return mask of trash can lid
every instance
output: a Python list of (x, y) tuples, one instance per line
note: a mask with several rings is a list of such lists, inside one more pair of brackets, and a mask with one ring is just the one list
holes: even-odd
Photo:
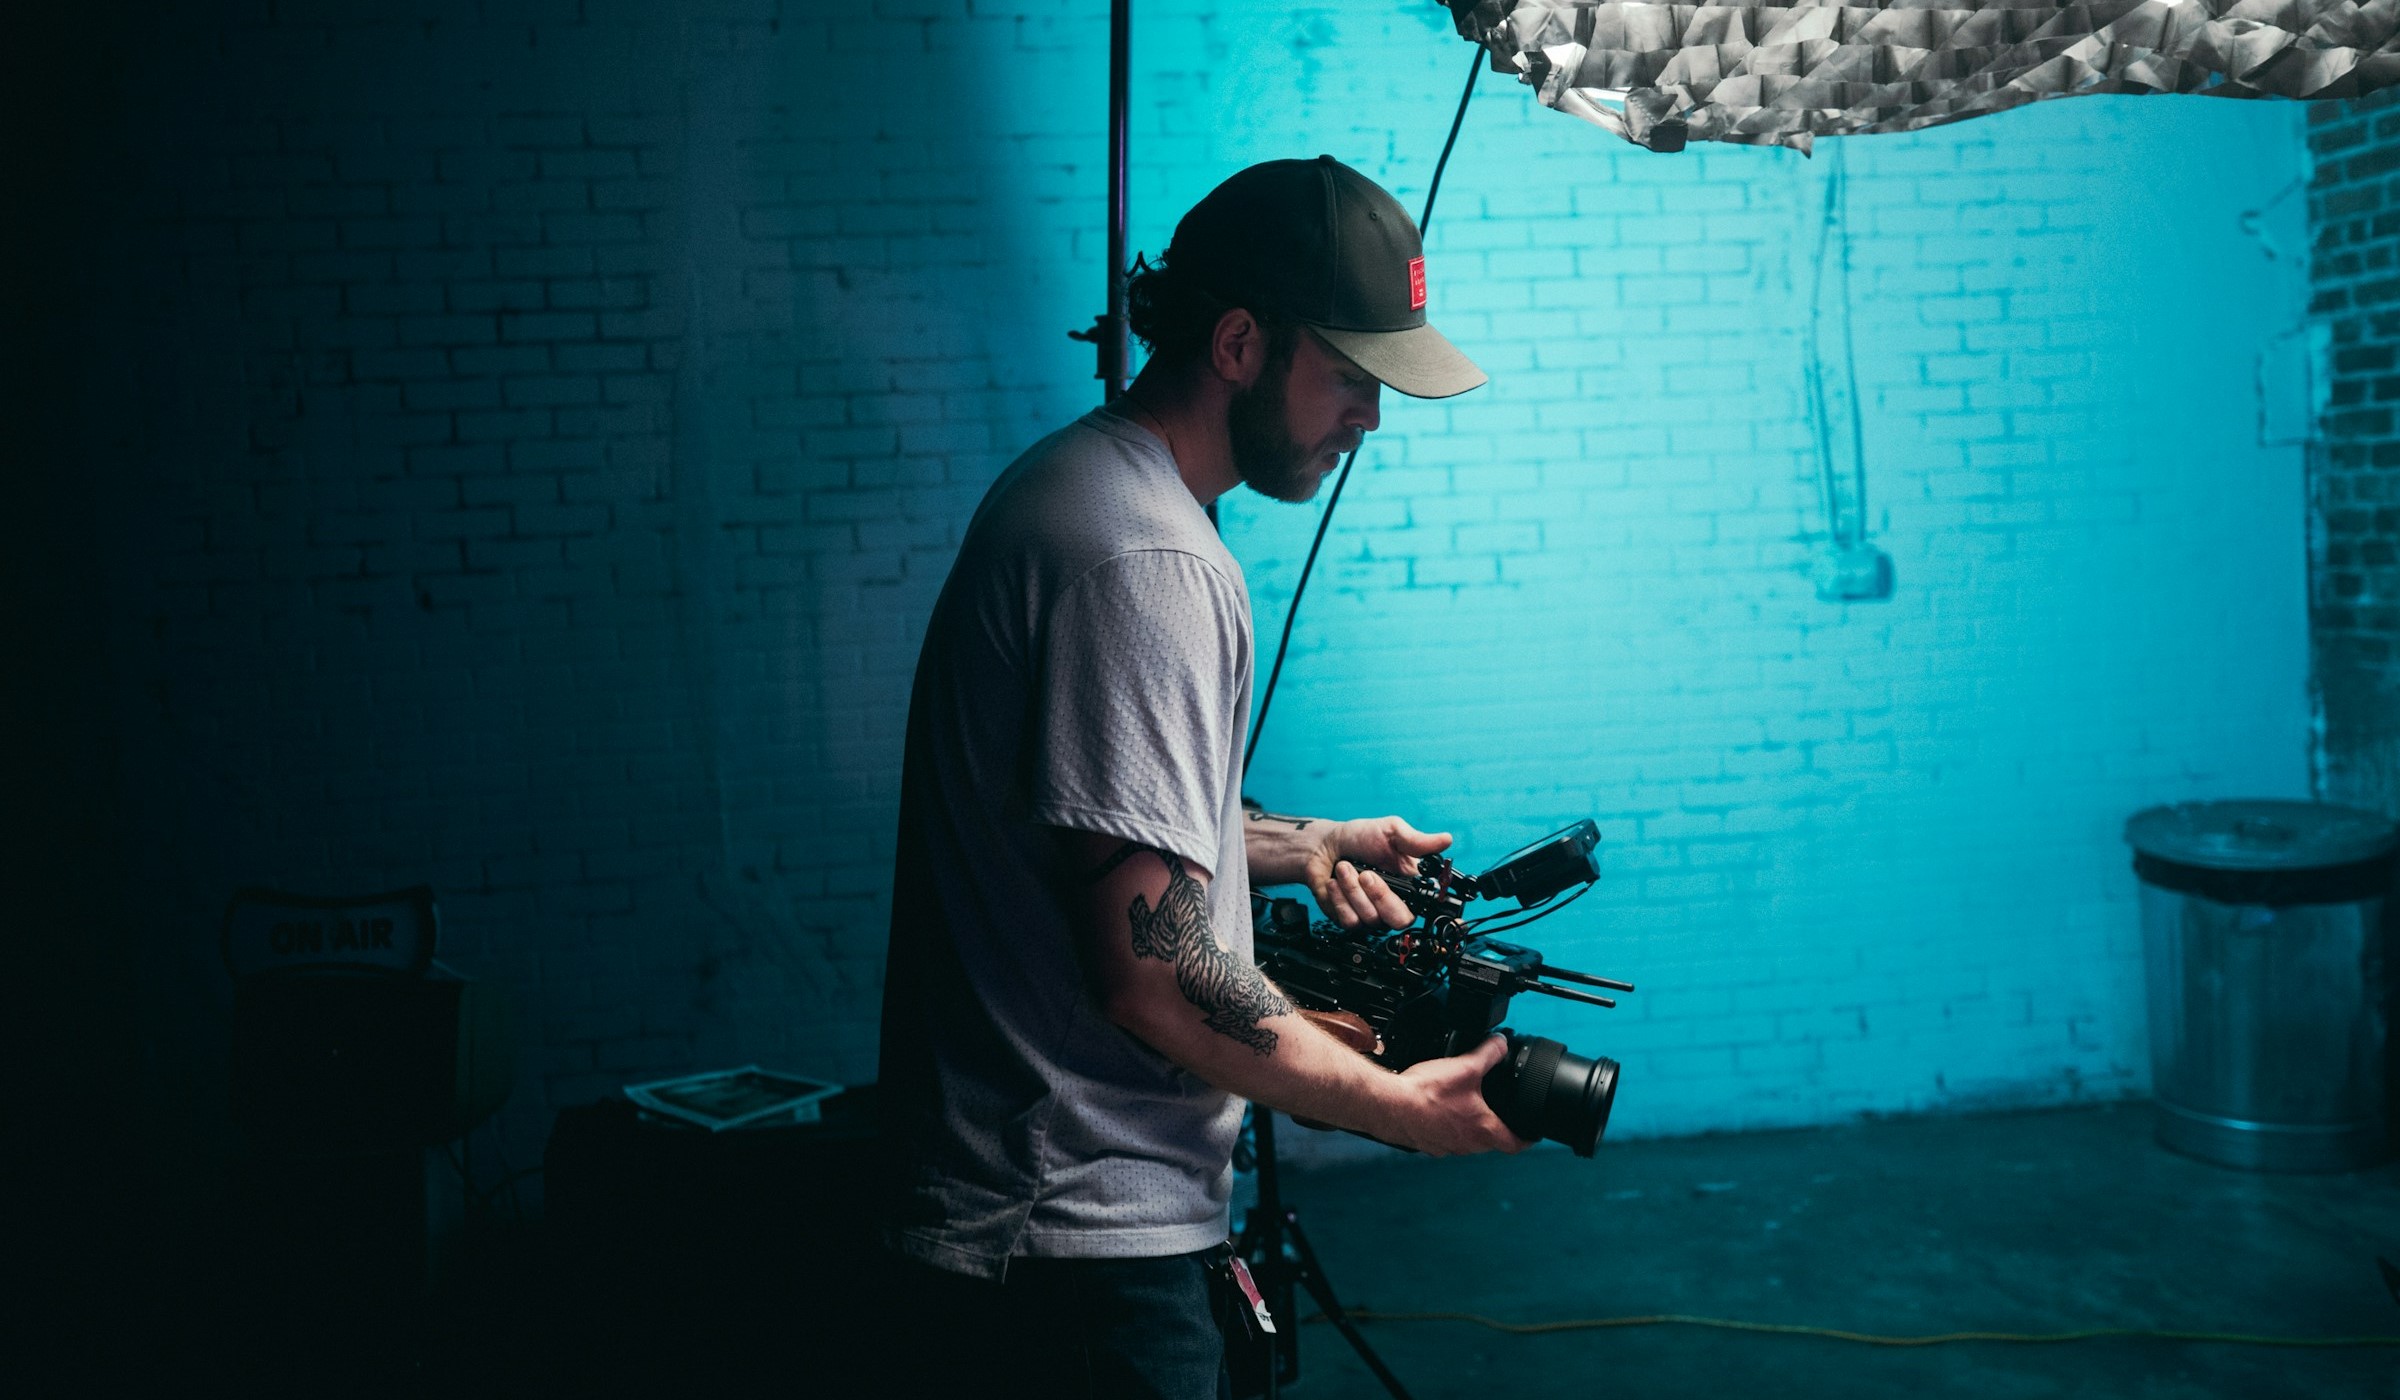
[(2392, 821), (2372, 812), (2333, 805), (2283, 800), (2223, 800), (2181, 803), (2147, 809), (2127, 820), (2124, 837), (2140, 853), (2184, 865), (2222, 870), (2311, 870), (2365, 862), (2392, 855), (2400, 835)]

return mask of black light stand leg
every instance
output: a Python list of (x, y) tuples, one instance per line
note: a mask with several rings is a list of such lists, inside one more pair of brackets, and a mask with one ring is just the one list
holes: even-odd
[(1236, 1248), (1250, 1266), (1278, 1326), (1266, 1382), (1267, 1400), (1277, 1400), (1282, 1385), (1298, 1380), (1299, 1373), (1299, 1324), (1295, 1304), (1297, 1289), (1304, 1288), (1394, 1400), (1410, 1400), (1408, 1391), (1372, 1348), (1341, 1305), (1293, 1209), (1283, 1204), (1274, 1149), (1271, 1111), (1254, 1107), (1252, 1120), (1260, 1199), (1245, 1220)]
[(1283, 1217), (1297, 1261), (1297, 1276), (1324, 1313), (1395, 1400), (1411, 1400), (1405, 1387), (1374, 1351), (1340, 1304), (1294, 1212), (1287, 1208)]
[(1252, 1269), (1253, 1277), (1278, 1328), (1272, 1339), (1264, 1393), (1268, 1400), (1277, 1400), (1281, 1385), (1295, 1381), (1299, 1374), (1298, 1333), (1295, 1310), (1294, 1270), (1288, 1259), (1285, 1238), (1287, 1219), (1281, 1200), (1274, 1154), (1271, 1111), (1253, 1106), (1251, 1121), (1259, 1190), (1259, 1200), (1247, 1215), (1235, 1247)]

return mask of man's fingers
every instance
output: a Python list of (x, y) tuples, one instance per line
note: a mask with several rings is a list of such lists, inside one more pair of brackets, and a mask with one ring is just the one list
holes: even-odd
[[(1508, 1042), (1505, 1037), (1494, 1033), (1464, 1058), (1476, 1067), (1478, 1074), (1486, 1073), (1508, 1053)], [(1495, 1111), (1492, 1118), (1502, 1130), (1497, 1146), (1500, 1151), (1512, 1154), (1521, 1152), (1535, 1145), (1536, 1140), (1521, 1137), (1504, 1122), (1500, 1121)]]
[(1340, 869), (1338, 865), (1319, 893), (1319, 901), (1327, 916), (1337, 924), (1346, 927), (1354, 923), (1347, 902), (1343, 899), (1340, 886)]
[(1387, 926), (1396, 928), (1405, 927), (1414, 921), (1415, 915), (1391, 889), (1378, 873), (1370, 871), (1362, 875), (1361, 882), (1364, 892), (1381, 921)]
[(1452, 845), (1452, 836), (1448, 833), (1427, 833), (1419, 831), (1403, 818), (1392, 816), (1380, 819), (1374, 824), (1375, 836), (1386, 849), (1382, 859), (1410, 875), (1418, 873), (1418, 857), (1438, 853)]
[[(1376, 908), (1376, 903), (1363, 883), (1360, 870), (1348, 861), (1336, 862), (1328, 889), (1330, 898), (1327, 912), (1337, 923), (1347, 927), (1354, 927), (1366, 921)], [(1377, 887), (1381, 889), (1381, 881), (1376, 880)]]

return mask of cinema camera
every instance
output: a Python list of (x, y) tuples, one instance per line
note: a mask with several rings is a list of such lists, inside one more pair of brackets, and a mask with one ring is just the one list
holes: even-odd
[[(1483, 1081), (1481, 1094), (1499, 1118), (1522, 1138), (1561, 1141), (1583, 1157), (1593, 1155), (1612, 1107), (1618, 1069), (1615, 1060), (1578, 1056), (1558, 1041), (1515, 1033), (1500, 1024), (1515, 993), (1533, 992), (1610, 1008), (1616, 1002), (1554, 981), (1630, 993), (1633, 985), (1547, 964), (1539, 952), (1492, 936), (1557, 911), (1598, 880), (1596, 824), (1586, 819), (1528, 846), (1477, 877), (1464, 875), (1444, 856), (1423, 857), (1414, 875), (1377, 870), (1417, 918), (1397, 931), (1374, 924), (1350, 930), (1310, 917), (1300, 901), (1253, 894), (1256, 963), (1307, 1016), (1348, 1045), (1396, 1071), (1426, 1059), (1465, 1053), (1497, 1029), (1509, 1050)], [(1465, 905), (1476, 899), (1514, 899), (1518, 907), (1469, 919)]]

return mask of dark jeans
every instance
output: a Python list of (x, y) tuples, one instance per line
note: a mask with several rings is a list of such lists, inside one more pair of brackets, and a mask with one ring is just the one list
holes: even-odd
[(1204, 1253), (1140, 1259), (1011, 1259), (1003, 1284), (976, 1279), (908, 1261), (895, 1262), (894, 1355), (911, 1386), (893, 1394), (951, 1397), (1039, 1397), (1049, 1400), (1230, 1400), (1215, 1296)]

